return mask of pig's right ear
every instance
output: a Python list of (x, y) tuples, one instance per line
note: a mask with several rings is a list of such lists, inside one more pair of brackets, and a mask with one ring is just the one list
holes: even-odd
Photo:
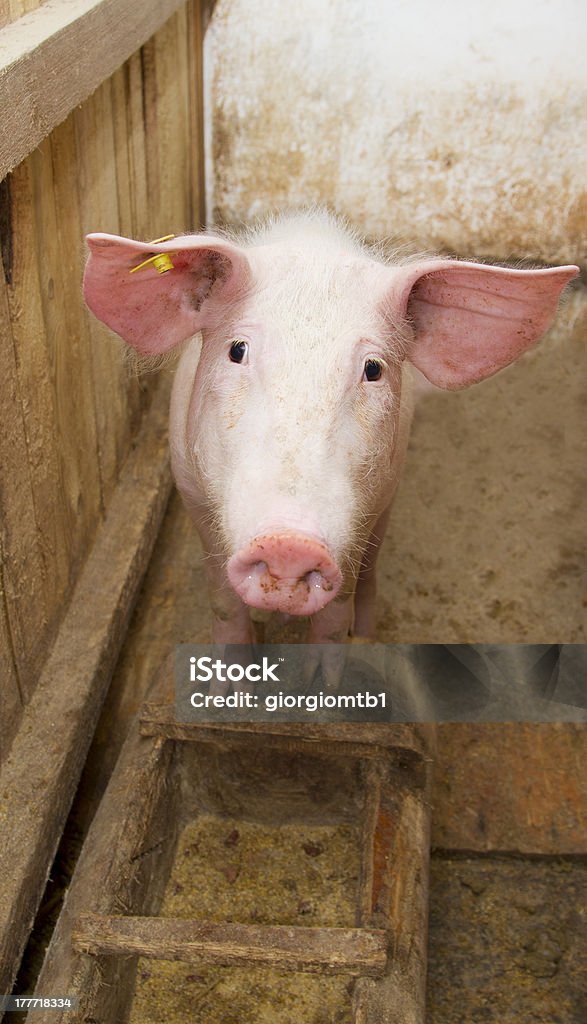
[(220, 319), (224, 306), (235, 301), (247, 290), (250, 279), (250, 268), (244, 252), (226, 240), (209, 235), (181, 236), (165, 242), (144, 243), (109, 234), (92, 234), (87, 237), (90, 253), (84, 276), (84, 296), (88, 306), (96, 316), (140, 353), (147, 356), (161, 354), (204, 328), (212, 326)]
[(575, 265), (540, 269), (514, 269), (447, 259), (414, 262), (394, 272), (393, 308), (409, 320), (413, 328), (415, 339), (408, 357), (432, 384), (442, 388), (458, 389), (485, 379), (511, 363), (538, 341), (552, 322), (562, 290), (580, 271)]

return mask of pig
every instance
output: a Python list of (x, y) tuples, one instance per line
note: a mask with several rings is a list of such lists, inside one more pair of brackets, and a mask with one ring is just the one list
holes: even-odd
[(170, 441), (173, 472), (180, 492), (200, 534), (206, 557), (214, 643), (252, 643), (251, 608), (310, 617), (309, 643), (340, 643), (350, 636), (373, 637), (375, 625), (376, 561), (405, 456), (414, 401), (413, 368), (434, 387), (453, 390), (471, 386), (503, 369), (538, 341), (553, 319), (562, 290), (579, 268), (514, 269), (434, 256), (400, 259), (368, 246), (341, 220), (321, 209), (274, 217), (239, 234), (220, 232), (185, 235), (147, 243), (101, 233), (88, 235), (89, 255), (84, 278), (85, 300), (94, 314), (144, 357), (159, 356), (177, 347), (181, 351), (171, 398)]

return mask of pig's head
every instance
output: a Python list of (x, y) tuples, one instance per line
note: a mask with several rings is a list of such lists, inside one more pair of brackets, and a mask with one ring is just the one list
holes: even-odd
[[(192, 235), (150, 245), (101, 233), (89, 236), (90, 256), (85, 275), (85, 297), (92, 311), (143, 356), (158, 355), (201, 332), (203, 340), (199, 363), (183, 358), (177, 374), (191, 373), (192, 379), (180, 381), (185, 407), (181, 437), (172, 437), (179, 487), (226, 558), (229, 582), (247, 604), (295, 614), (313, 614), (334, 598), (352, 593), (371, 529), (390, 501), (402, 461), (409, 418), (401, 392), (406, 358), (439, 388), (457, 389), (479, 382), (512, 362), (539, 339), (551, 322), (563, 287), (578, 271), (573, 267), (538, 270), (516, 270), (445, 259), (413, 259), (403, 265), (376, 260), (345, 230), (331, 221), (309, 217), (281, 221), (241, 241), (210, 235)], [(158, 267), (151, 257), (166, 257)]]

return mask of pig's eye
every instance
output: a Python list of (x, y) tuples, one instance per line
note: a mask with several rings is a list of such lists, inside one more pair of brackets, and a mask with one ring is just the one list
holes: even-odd
[(248, 351), (248, 346), (246, 342), (241, 340), (236, 340), (231, 343), (229, 353), (229, 357), (232, 362), (240, 364), (246, 362), (246, 359)]
[(373, 382), (378, 380), (381, 378), (383, 371), (382, 363), (376, 359), (370, 358), (365, 361), (363, 379), (369, 382)]

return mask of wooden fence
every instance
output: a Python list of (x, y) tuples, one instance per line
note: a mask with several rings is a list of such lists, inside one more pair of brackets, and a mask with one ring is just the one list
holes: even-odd
[(199, 2), (120, 0), (0, 0), (0, 502), (0, 827), (3, 831), (0, 907), (0, 991), (7, 992), (36, 909), (138, 587), (169, 494), (170, 480), (165, 440), (165, 397), (149, 378), (138, 382), (124, 365), (121, 346), (85, 309), (81, 296), (85, 232), (97, 229), (146, 239), (199, 227), (203, 220), (201, 77), (202, 10)]
[[(131, 377), (121, 357), (121, 346), (84, 310), (81, 295), (85, 232), (97, 229), (147, 238), (197, 225), (200, 220), (199, 102), (194, 7), (175, 3), (52, 3), (0, 32), (0, 173), (15, 166), (2, 182), (0, 229), (3, 271), (0, 275), (0, 407), (2, 411), (0, 504), (3, 601), (0, 605), (3, 689), (2, 730), (4, 750), (31, 695), (99, 523), (108, 505), (149, 397), (149, 388)], [(98, 83), (104, 49), (119, 58), (141, 35), (130, 36), (123, 10), (144, 6), (160, 13), (179, 8), (153, 36), (104, 82)], [(61, 27), (59, 38), (48, 34), (62, 8), (65, 14), (86, 7), (90, 13)], [(81, 85), (77, 57), (80, 46), (89, 51)], [(68, 116), (42, 139), (39, 133), (66, 112)], [(66, 110), (96, 85), (95, 91), (70, 113)], [(10, 3), (9, 14), (32, 5)], [(101, 37), (92, 44), (89, 29)], [(50, 7), (53, 15), (37, 23)], [(31, 80), (39, 96), (26, 89)], [(14, 166), (28, 148), (31, 154)]]

